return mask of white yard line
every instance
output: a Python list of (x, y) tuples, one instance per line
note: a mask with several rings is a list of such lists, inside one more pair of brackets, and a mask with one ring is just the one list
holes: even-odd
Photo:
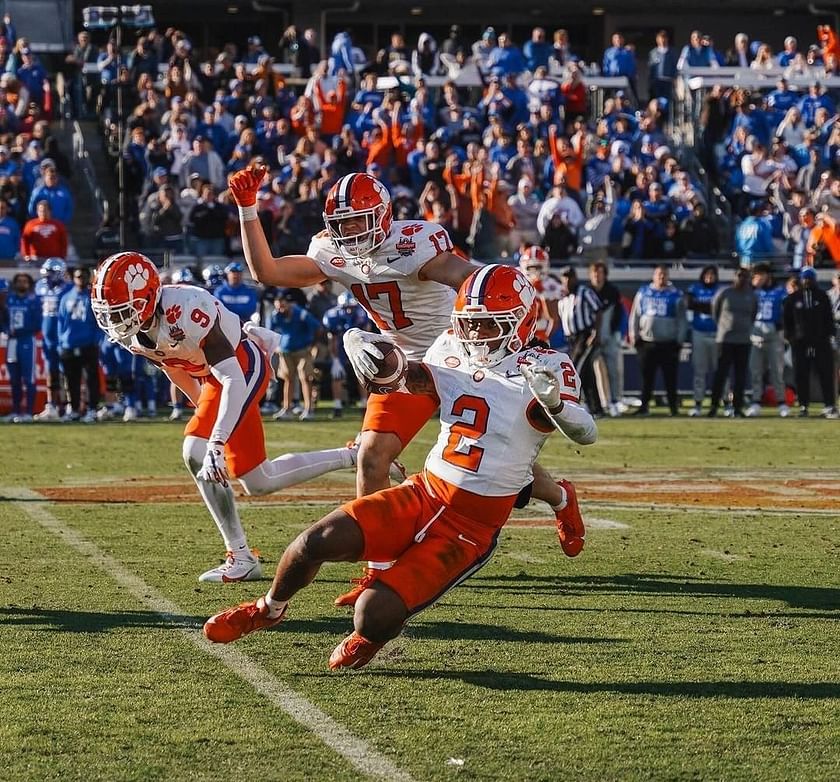
[(363, 774), (381, 779), (412, 782), (412, 777), (375, 749), (366, 741), (357, 737), (303, 696), (286, 686), (265, 669), (241, 652), (230, 646), (212, 644), (205, 639), (199, 629), (183, 628), (184, 611), (117, 560), (106, 554), (93, 543), (65, 524), (50, 511), (47, 501), (37, 502), (42, 496), (27, 489), (7, 488), (1, 491), (6, 498), (21, 500), (19, 508), (42, 527), (56, 536), (69, 547), (86, 557), (124, 588), (139, 602), (147, 606), (173, 625), (200, 650), (217, 659), (241, 679), (247, 682), (259, 693), (302, 726), (306, 728)]

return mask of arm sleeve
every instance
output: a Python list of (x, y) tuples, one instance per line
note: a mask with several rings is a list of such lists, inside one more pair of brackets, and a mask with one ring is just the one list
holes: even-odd
[(593, 444), (597, 438), (597, 426), (593, 417), (582, 405), (574, 402), (564, 401), (563, 405), (559, 412), (553, 413), (546, 409), (546, 413), (553, 425), (569, 439), (581, 445)]
[(236, 358), (232, 356), (212, 365), (210, 371), (213, 376), (220, 384), (222, 389), (217, 418), (209, 440), (213, 442), (225, 443), (230, 437), (240, 418), (244, 408), (247, 395), (247, 386), (243, 372)]

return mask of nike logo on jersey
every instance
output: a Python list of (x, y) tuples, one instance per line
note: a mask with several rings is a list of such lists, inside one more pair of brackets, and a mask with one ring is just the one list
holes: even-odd
[(459, 533), (458, 538), (458, 539), (463, 541), (475, 547), (477, 547), (477, 543), (467, 538), (462, 534)]
[(387, 264), (390, 264), (400, 260), (401, 256), (396, 256), (398, 257), (390, 258), (386, 258), (385, 260)]

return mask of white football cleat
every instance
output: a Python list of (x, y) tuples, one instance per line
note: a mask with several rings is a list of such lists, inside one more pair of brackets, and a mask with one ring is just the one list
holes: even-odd
[(171, 411), (168, 418), (171, 421), (176, 421), (181, 419), (183, 414), (183, 409), (178, 406), (174, 406)]
[(790, 408), (787, 404), (783, 404), (779, 405), (778, 410), (778, 415), (783, 418), (789, 417), (790, 413)]
[(227, 583), (258, 580), (262, 578), (261, 564), (258, 559), (248, 552), (247, 556), (235, 556), (232, 551), (227, 551), (225, 562), (221, 565), (205, 572), (197, 579), (201, 582)]
[(125, 407), (122, 420), (125, 422), (131, 422), (137, 420), (138, 416), (137, 412), (134, 406), (129, 405)]
[(621, 414), (618, 407), (617, 403), (610, 403), (608, 407), (608, 413), (609, 417), (613, 418), (620, 417)]
[(47, 403), (43, 411), (34, 416), (35, 420), (40, 422), (53, 421), (60, 421), (60, 415), (55, 405), (51, 403)]
[(702, 414), (702, 409), (701, 405), (697, 404), (689, 411), (689, 417), (700, 417)]
[(752, 403), (745, 412), (745, 417), (759, 417), (761, 413), (761, 406), (757, 403)]

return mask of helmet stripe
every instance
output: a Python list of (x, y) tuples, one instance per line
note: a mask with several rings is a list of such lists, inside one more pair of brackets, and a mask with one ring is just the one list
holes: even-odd
[(357, 174), (351, 174), (344, 177), (339, 184), (339, 190), (337, 200), (337, 207), (351, 207), (350, 199), (353, 181)]
[(473, 279), (468, 294), (470, 306), (478, 306), (483, 304), (483, 300), (486, 290), (486, 284), (488, 279), (497, 265), (487, 265), (473, 275)]
[(101, 267), (97, 270), (95, 296), (100, 299), (104, 298), (104, 293), (103, 289), (106, 276), (110, 268), (116, 261), (122, 257), (122, 254), (116, 254), (107, 259)]

